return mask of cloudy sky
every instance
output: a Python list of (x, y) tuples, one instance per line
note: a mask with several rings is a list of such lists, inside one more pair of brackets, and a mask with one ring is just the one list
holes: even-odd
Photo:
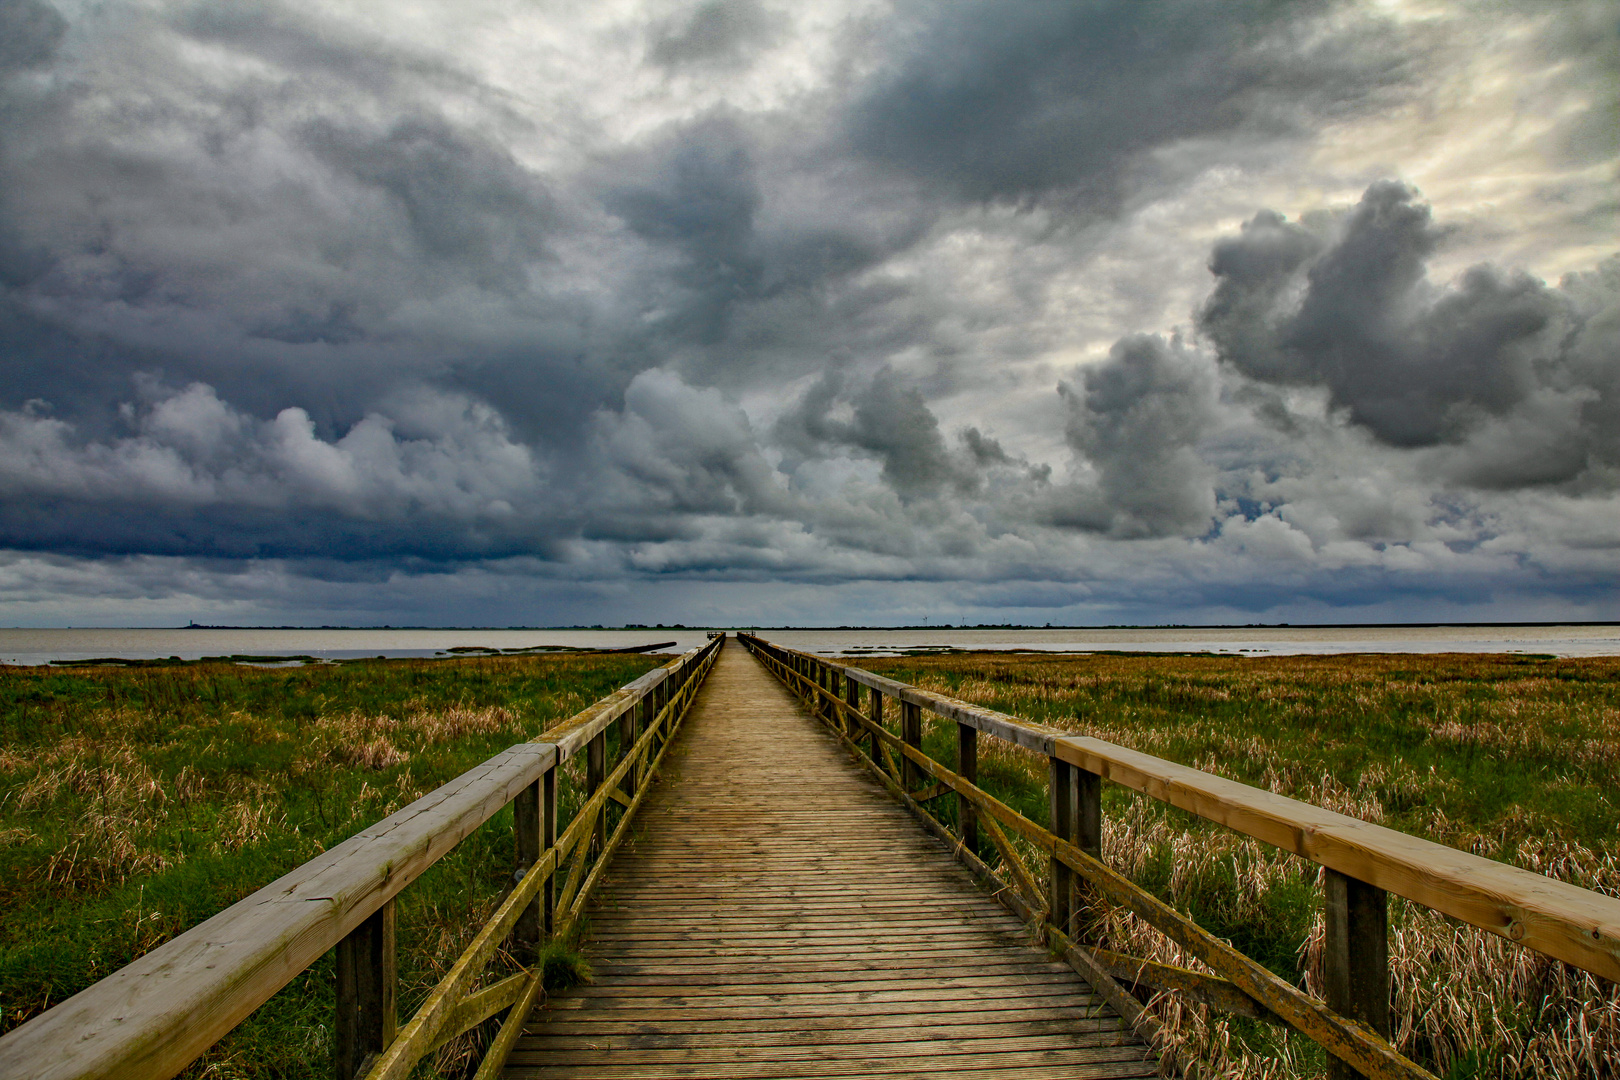
[(348, 623), (357, 624), (1184, 622), (1620, 619), (1620, 2), (1075, 0), (1071, 2), (390, 0), (0, 0), (0, 624)]

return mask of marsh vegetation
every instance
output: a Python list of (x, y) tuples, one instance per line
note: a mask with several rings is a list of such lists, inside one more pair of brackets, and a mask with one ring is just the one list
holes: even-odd
[[(565, 655), (438, 660), (373, 661), (270, 670), (217, 662), (146, 667), (0, 668), (0, 1032), (19, 1024), (506, 747), (532, 737), (663, 661), (645, 656)], [(509, 808), (463, 842), (399, 897), (400, 1013), (407, 1018), (498, 901), (512, 869), (511, 812)], [(330, 955), (297, 978), (191, 1068), (188, 1075), (218, 1077), (306, 1076), (329, 1073), (333, 980)], [(581, 778), (570, 761), (559, 790), (564, 815), (578, 799)], [(464, 1044), (442, 1057), (437, 1066), (453, 1072)], [(571, 968), (567, 955), (550, 958), (562, 976)]]
[[(1238, 657), (1142, 655), (1049, 656), (976, 654), (864, 660), (861, 665), (900, 680), (1022, 717), (1109, 741), (1608, 893), (1620, 894), (1620, 659), (1554, 659), (1460, 654)], [(1620, 987), (1397, 898), (1392, 900), (1390, 949), (1399, 1047), (1446, 1077), (1605, 1077), (1620, 1074)], [(1315, 865), (1113, 785), (1104, 785), (1105, 859), (1278, 973), (1320, 995), (1321, 896)], [(1152, 1006), (1187, 1051), (1218, 1077), (1301, 1077), (1321, 1074), (1326, 1064), (1318, 1048), (1269, 1025), (1163, 999)], [(1045, 821), (1046, 759), (996, 740), (981, 738), (980, 784), (1036, 821)], [(1121, 952), (1197, 969), (1201, 966), (1133, 916), (1098, 915), (1102, 943)], [(944, 763), (953, 762), (955, 733), (935, 719), (924, 748)]]

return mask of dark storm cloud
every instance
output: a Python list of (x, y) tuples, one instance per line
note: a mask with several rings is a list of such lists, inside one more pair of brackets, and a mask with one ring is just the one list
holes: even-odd
[[(882, 479), (904, 498), (937, 494), (949, 487), (969, 491), (978, 478), (950, 453), (936, 417), (917, 387), (908, 384), (887, 365), (866, 380), (856, 380), (840, 369), (831, 370), (808, 389), (795, 406), (777, 425), (777, 437), (785, 444), (811, 456), (833, 450), (852, 451), (880, 462)], [(991, 458), (1000, 448), (974, 431), (968, 446)]]
[(1148, 335), (1136, 335), (1115, 343), (1106, 362), (1083, 370), (1078, 387), (1066, 383), (1059, 388), (1068, 407), (1067, 441), (1095, 470), (1097, 486), (1069, 495), (1071, 501), (1054, 514), (1055, 524), (1111, 533), (1125, 538), (1203, 534), (1215, 511), (1214, 472), (1197, 451), (1215, 421), (1216, 380), (1207, 359), (1179, 343)]
[[(318, 581), (452, 580), (572, 580), (630, 594), (651, 580), (815, 583), (870, 604), (862, 582), (909, 588), (924, 608), (955, 582), (1013, 582), (1058, 604), (1240, 602), (1232, 590), (1286, 565), (1295, 595), (1416, 565), (1471, 583), (1545, 550), (1589, 570), (1603, 539), (1620, 423), (1620, 261), (1553, 286), (1489, 266), (1437, 285), (1427, 274), (1450, 236), (1403, 187), (1377, 185), (1358, 208), (1295, 220), (1264, 213), (1216, 250), (1199, 339), (1152, 335), (1192, 298), (1211, 219), (1252, 214), (1283, 159), (1308, 171), (1317, 132), (1411, 93), (1433, 55), (1421, 27), (1392, 31), (1364, 6), (1328, 2), (978, 3), (832, 11), (720, 0), (607, 19), (558, 9), (539, 36), (424, 9), (378, 30), (344, 14), (261, 3), (77, 8), (72, 28), (38, 0), (0, 0), (0, 366), (0, 547), (75, 556), (82, 578), (38, 555), (13, 561), (88, 596), (122, 574), (214, 574), (215, 596), (242, 585), (235, 568), (275, 564), (288, 596)], [(1578, 59), (1559, 85), (1588, 87), (1608, 55), (1535, 24), (1547, 50)], [(1594, 116), (1554, 133), (1570, 160), (1591, 158)], [(1074, 368), (1074, 359), (1117, 337), (1107, 360)]]
[(746, 58), (749, 51), (770, 43), (775, 38), (781, 21), (765, 10), (757, 0), (709, 0), (683, 16), (672, 20), (657, 28), (652, 34), (649, 55), (657, 63), (671, 67), (694, 65), (733, 63)]
[(739, 302), (758, 295), (763, 268), (755, 243), (754, 220), (762, 202), (750, 139), (734, 119), (714, 115), (670, 133), (621, 166), (640, 174), (634, 182), (619, 182), (607, 191), (604, 204), (642, 238), (674, 248), (683, 260), (675, 282), (682, 291), (679, 312), (670, 316), (659, 329), (675, 337), (687, 336), (710, 343), (725, 335), (732, 309)]
[(1369, 107), (1403, 78), (1403, 53), (1383, 27), (1359, 21), (1338, 29), (1323, 20), (1314, 39), (1307, 28), (1338, 5), (1327, 2), (1280, 4), (1257, 0), (1219, 4), (1172, 0), (1120, 4), (1090, 1), (1075, 3), (971, 3), (921, 7), (921, 22), (893, 75), (877, 79), (854, 108), (850, 138), (865, 156), (963, 199), (1023, 201), (1061, 192), (1076, 193), (1099, 208), (1110, 209), (1124, 197), (1122, 183), (1148, 150), (1200, 139), (1254, 140), (1292, 133), (1332, 115)]
[[(1340, 220), (1295, 224), (1267, 211), (1246, 222), (1240, 235), (1216, 244), (1210, 266), (1218, 284), (1198, 316), (1201, 328), (1218, 348), (1222, 360), (1251, 378), (1273, 384), (1324, 387), (1333, 407), (1389, 445), (1406, 449), (1475, 441), (1459, 469), (1476, 485), (1508, 486), (1569, 480), (1594, 460), (1612, 460), (1620, 429), (1615, 424), (1616, 371), (1620, 364), (1613, 327), (1620, 298), (1613, 266), (1553, 289), (1526, 274), (1476, 264), (1447, 286), (1430, 281), (1426, 268), (1445, 237), (1413, 190), (1394, 181), (1370, 186), (1358, 206)], [(1563, 429), (1556, 437), (1526, 444), (1502, 425), (1531, 413)], [(1514, 446), (1489, 445), (1508, 438)]]
[(67, 28), (67, 22), (54, 8), (37, 0), (0, 0), (0, 75), (44, 64), (52, 58)]
[(356, 183), (381, 195), (389, 211), (401, 219), (390, 231), (411, 237), (411, 251), (400, 253), (457, 269), (482, 288), (512, 292), (525, 287), (524, 268), (544, 255), (547, 233), (557, 225), (557, 214), (543, 183), (515, 161), (508, 150), (472, 133), (457, 130), (439, 116), (402, 117), (383, 131), (359, 130), (327, 120), (312, 121), (302, 132), (304, 143), (319, 160)]

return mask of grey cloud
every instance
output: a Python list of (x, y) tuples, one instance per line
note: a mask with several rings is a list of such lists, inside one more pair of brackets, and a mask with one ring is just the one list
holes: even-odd
[(598, 449), (605, 463), (636, 483), (633, 489), (618, 496), (614, 511), (634, 509), (637, 516), (658, 513), (745, 515), (788, 513), (793, 509), (785, 488), (762, 455), (758, 439), (744, 412), (713, 389), (691, 387), (673, 372), (655, 369), (640, 373), (625, 390), (623, 411), (597, 414)]
[[(946, 489), (969, 490), (977, 483), (977, 473), (950, 453), (937, 420), (918, 388), (907, 384), (893, 369), (885, 365), (868, 380), (856, 381), (841, 369), (829, 371), (806, 391), (795, 407), (777, 426), (777, 437), (803, 453), (815, 454), (829, 447), (855, 449), (882, 463), (882, 478), (905, 498), (937, 494)], [(980, 451), (988, 451), (990, 445), (980, 436), (976, 442)]]
[[(1017, 582), (1012, 592), (1074, 604), (1269, 604), (1313, 588), (1336, 604), (1416, 566), (1467, 589), (1550, 551), (1595, 578), (1620, 424), (1615, 262), (1552, 287), (1486, 267), (1442, 288), (1424, 274), (1447, 236), (1412, 198), (1381, 188), (1362, 211), (1295, 221), (1264, 213), (1214, 254), (1215, 291), (1200, 321), (1222, 364), (1192, 345), (1134, 334), (1052, 396), (1053, 366), (1129, 329), (1162, 326), (1165, 289), (1197, 288), (1195, 257), (1178, 286), (1160, 281), (1191, 235), (1240, 204), (1320, 127), (1403, 93), (1423, 40), (1389, 41), (1368, 8), (1324, 2), (857, 5), (848, 23), (778, 18), (762, 5), (719, 2), (601, 22), (557, 9), (557, 41), (504, 40), (473, 56), (406, 19), (377, 32), (352, 15), (255, 2), (82, 9), (67, 40), (47, 7), (0, 0), (13, 52), (0, 160), (0, 547), (74, 554), (79, 568), (153, 561), (231, 594), (230, 573), (276, 561), (290, 595), (337, 578), (447, 596), (484, 574), (579, 583), (569, 610), (601, 622), (603, 595), (635, 596), (615, 617), (646, 621), (641, 602), (658, 580), (762, 582), (749, 606), (797, 581), (859, 597), (880, 581), (926, 608), (946, 581)], [(1261, 596), (1271, 555), (1293, 558), (1298, 580)], [(1126, 231), (1164, 243), (1153, 260), (1119, 255)], [(1136, 199), (1155, 208), (1116, 227), (1092, 220)], [(1237, 164), (1178, 193), (1169, 184), (1211, 164)], [(486, 580), (494, 611), (520, 590)], [(1579, 524), (1540, 528), (1547, 505)]]
[(1620, 158), (1615, 132), (1620, 129), (1620, 94), (1615, 93), (1615, 72), (1620, 70), (1620, 23), (1611, 0), (1573, 0), (1556, 5), (1525, 5), (1518, 13), (1531, 19), (1538, 56), (1544, 71), (1556, 72), (1552, 80), (1566, 102), (1546, 138), (1554, 157), (1571, 164), (1589, 165)]
[[(1341, 219), (1295, 224), (1267, 211), (1245, 224), (1240, 235), (1217, 243), (1210, 266), (1218, 281), (1198, 320), (1226, 364), (1252, 378), (1273, 384), (1324, 387), (1333, 407), (1389, 445), (1406, 449), (1473, 442), (1475, 462), (1457, 466), (1467, 482), (1490, 487), (1567, 481), (1620, 438), (1613, 413), (1617, 364), (1612, 323), (1618, 290), (1612, 268), (1553, 290), (1527, 275), (1478, 264), (1447, 287), (1429, 282), (1426, 266), (1445, 236), (1415, 192), (1396, 182), (1380, 182), (1368, 188), (1359, 205)], [(1558, 436), (1529, 445), (1507, 434), (1519, 414), (1568, 418)], [(1479, 444), (1487, 437), (1510, 440), (1524, 449)], [(1559, 407), (1554, 399), (1571, 396), (1588, 399), (1577, 407)]]
[[(324, 19), (306, 10), (294, 10), (272, 0), (239, 0), (230, 4), (186, 4), (169, 16), (169, 23), (181, 34), (268, 62), (278, 81), (290, 76), (355, 86), (368, 94), (409, 96), (421, 84), (477, 91), (475, 83), (462, 70), (394, 37), (386, 42), (335, 19)], [(251, 109), (249, 101), (236, 103)]]
[(676, 279), (685, 294), (678, 313), (669, 317), (663, 329), (669, 333), (711, 343), (725, 334), (734, 304), (757, 293), (763, 268), (754, 244), (754, 220), (762, 200), (750, 140), (735, 120), (722, 116), (713, 116), (673, 132), (656, 146), (643, 151), (628, 167), (640, 175), (633, 181), (622, 181), (608, 191), (605, 204), (642, 237), (670, 245), (681, 253), (684, 265)]
[(1012, 464), (1012, 459), (999, 442), (982, 434), (977, 427), (968, 427), (961, 434), (962, 441), (975, 461), (982, 466), (998, 464)]
[(414, 254), (460, 268), (474, 282), (485, 289), (523, 289), (525, 264), (544, 256), (547, 233), (557, 225), (557, 212), (542, 181), (517, 163), (507, 149), (431, 116), (408, 116), (395, 121), (386, 131), (365, 131), (342, 127), (329, 120), (313, 121), (301, 132), (306, 145), (326, 164), (360, 184), (381, 193), (403, 219), (404, 232), (414, 239)]
[(1322, 2), (1282, 5), (1257, 1), (1215, 5), (1179, 0), (1129, 3), (979, 3), (923, 6), (908, 54), (891, 77), (880, 78), (852, 109), (851, 139), (865, 156), (965, 199), (1022, 201), (1058, 192), (1072, 193), (1106, 212), (1124, 199), (1123, 183), (1150, 148), (1219, 136), (1243, 140), (1298, 133), (1322, 117), (1368, 108), (1385, 99), (1378, 93), (1402, 81), (1404, 53), (1383, 25), (1352, 17), (1333, 20), (1337, 4)]
[(0, 75), (45, 64), (55, 55), (56, 49), (67, 30), (67, 22), (55, 8), (38, 0), (0, 0)]
[(387, 411), (371, 412), (336, 439), (322, 439), (307, 411), (288, 407), (266, 422), (241, 413), (200, 382), (177, 390), (147, 379), (140, 402), (128, 402), (122, 412), (130, 431), (117, 439), (89, 439), (40, 403), (0, 414), (0, 546), (57, 550), (243, 556), (335, 555), (356, 560), (392, 555), (458, 559), (542, 550), (566, 515), (534, 516), (546, 468), (529, 447), (512, 440), (499, 414), (479, 402), (424, 390), (397, 394)]
[(1053, 522), (1128, 538), (1202, 534), (1215, 513), (1214, 470), (1200, 458), (1196, 447), (1215, 424), (1216, 382), (1208, 360), (1179, 343), (1148, 335), (1138, 335), (1116, 342), (1107, 361), (1082, 371), (1078, 387), (1066, 383), (1059, 387), (1068, 408), (1066, 441), (1096, 469), (1096, 489), (1053, 493), (1070, 501), (1057, 510)]
[(686, 14), (684, 18), (673, 19), (653, 32), (649, 55), (657, 63), (671, 67), (692, 64), (729, 63), (744, 59), (748, 50), (767, 45), (774, 39), (781, 22), (755, 0), (708, 0)]

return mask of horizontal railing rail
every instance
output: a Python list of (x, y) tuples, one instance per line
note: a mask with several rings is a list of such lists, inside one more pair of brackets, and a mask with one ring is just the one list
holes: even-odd
[[(1129, 1021), (1159, 1042), (1156, 1023), (1119, 982), (1188, 995), (1215, 1008), (1287, 1024), (1316, 1041), (1337, 1058), (1336, 1071), (1378, 1077), (1430, 1077), (1390, 1045), (1386, 894), (1392, 892), (1611, 980), (1620, 979), (1620, 900), (1096, 739), (1077, 736), (911, 686), (744, 633), (738, 638), (821, 717), (874, 775), (980, 876), (1001, 882), (976, 853), (981, 825), (1001, 862), (1006, 882), (997, 898), (1037, 928)], [(1316, 1001), (1102, 863), (1101, 781), (1107, 779), (1313, 861), (1325, 868), (1325, 1002)], [(980, 732), (1038, 752), (1049, 759), (1049, 821), (1043, 827), (991, 796), (975, 783)], [(1084, 946), (1081, 907), (1101, 900), (1129, 910), (1218, 973), (1216, 977)], [(921, 750), (923, 710), (958, 724), (957, 769), (950, 770)], [(955, 793), (958, 828), (947, 827), (923, 805)], [(1032, 871), (1008, 833), (1048, 860), (1044, 876)], [(898, 735), (886, 726), (887, 700), (899, 715)]]
[[(542, 939), (570, 936), (601, 871), (618, 847), (683, 716), (724, 643), (721, 636), (624, 686), (530, 741), (501, 752), (0, 1038), (0, 1076), (49, 1080), (166, 1080), (182, 1070), (327, 951), (337, 949), (336, 1071), (339, 1079), (403, 1077), (426, 1053), (507, 1009), (508, 1017), (478, 1072), (481, 1079), (498, 1071), (540, 989), (540, 972), (533, 962)], [(509, 803), (515, 804), (516, 880), (496, 912), (409, 1023), (397, 1028), (394, 998), (394, 900), (403, 889)], [(583, 749), (587, 757), (585, 800), (558, 836), (557, 768)], [(474, 988), (502, 945), (525, 968), (490, 987)], [(606, 734), (617, 722), (619, 756), (609, 772)], [(610, 839), (606, 829), (614, 806), (621, 808)], [(560, 896), (553, 883), (565, 868), (568, 874)]]

